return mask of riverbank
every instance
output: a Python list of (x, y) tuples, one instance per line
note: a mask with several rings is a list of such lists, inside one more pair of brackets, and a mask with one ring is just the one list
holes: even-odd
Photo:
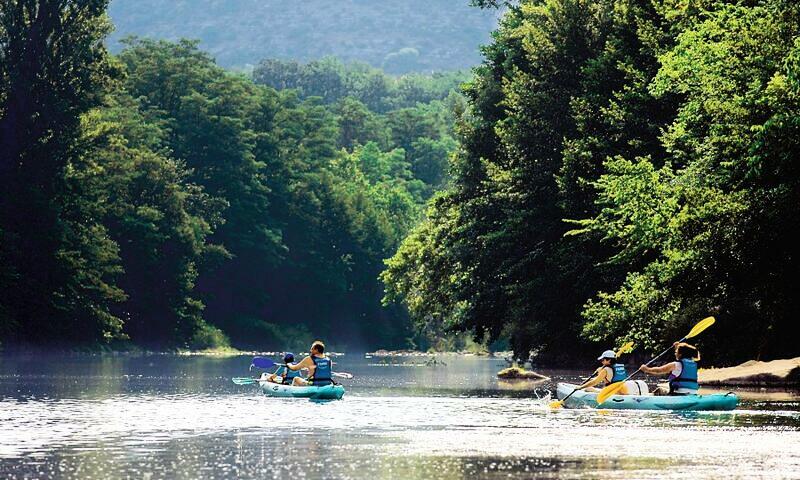
[(800, 356), (792, 359), (784, 359), (765, 362), (752, 360), (733, 367), (701, 369), (698, 374), (700, 383), (704, 385), (756, 387), (800, 387)]
[(365, 353), (366, 358), (375, 357), (424, 357), (449, 356), (482, 357), (506, 358), (512, 356), (512, 352), (499, 352), (477, 351), (468, 350), (456, 351), (427, 351), (427, 352), (412, 350), (390, 350), (381, 349), (374, 351)]
[[(243, 350), (228, 347), (224, 348), (196, 350), (178, 349), (174, 350), (149, 350), (137, 348), (121, 349), (56, 349), (34, 348), (20, 348), (0, 350), (0, 356), (26, 356), (63, 354), (68, 356), (131, 357), (156, 356), (218, 357), (222, 358), (226, 357), (249, 356), (280, 357), (284, 352), (272, 351), (255, 351)], [(346, 354), (341, 352), (326, 352), (330, 357), (340, 357)]]

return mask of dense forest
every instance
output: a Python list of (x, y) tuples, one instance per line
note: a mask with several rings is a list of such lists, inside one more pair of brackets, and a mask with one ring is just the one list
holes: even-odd
[[(378, 279), (384, 261), (420, 218), (422, 205), (446, 181), (448, 157), (455, 148), (453, 112), (463, 109), (464, 98), (454, 91), (465, 74), (391, 77), (364, 65), (347, 65), (328, 59), (308, 65), (267, 61), (253, 80), (224, 70), (192, 41), (126, 40), (119, 55), (109, 55), (103, 43), (111, 28), (103, 1), (77, 0), (65, 2), (4, 1), (0, 13), (0, 131), (2, 198), (0, 202), (0, 342), (8, 344), (49, 344), (123, 347), (131, 344), (152, 348), (193, 347), (297, 348), (317, 336), (332, 340), (337, 347), (404, 346), (413, 334), (404, 308), (382, 308), (383, 287)], [(268, 86), (274, 76), (292, 78), (300, 69), (302, 80), (276, 88)], [(330, 84), (347, 86), (333, 95)]]
[(406, 238), (383, 276), (389, 288), (386, 301), (403, 300), (419, 327), (473, 332), (482, 339), (508, 336), (516, 352), (524, 356), (532, 349), (540, 359), (564, 358), (597, 341), (607, 346), (624, 337), (651, 351), (682, 337), (693, 323), (711, 313), (718, 318), (716, 329), (699, 340), (706, 361), (719, 364), (749, 358), (769, 358), (800, 353), (792, 333), (797, 332), (800, 204), (800, 188), (797, 156), (800, 128), (800, 4), (791, 0), (673, 2), (657, 0), (530, 0), (518, 2), (479, 1), (487, 9), (504, 3), (508, 9), (466, 91), (470, 106), (457, 125), (460, 147), (452, 165), (452, 185), (429, 202), (425, 220)]
[(176, 41), (183, 37), (200, 39), (200, 48), (212, 54), (222, 67), (242, 69), (255, 65), (264, 58), (277, 58), (307, 62), (329, 56), (337, 57), (346, 62), (361, 61), (394, 74), (468, 69), (480, 62), (479, 45), (487, 43), (497, 22), (497, 11), (471, 8), (468, 0), (335, 0), (306, 0), (289, 2), (272, 0), (184, 0), (180, 1), (142, 0), (112, 0), (109, 13), (117, 29), (110, 37), (112, 52), (120, 48), (119, 40), (131, 35)]
[[(107, 0), (0, 1), (0, 343), (102, 346), (294, 348), (318, 336), (333, 341), (337, 348), (429, 346), (442, 339), (471, 336), (480, 344), (507, 340), (518, 356), (558, 362), (629, 339), (643, 352), (657, 350), (683, 336), (697, 319), (714, 314), (718, 325), (698, 341), (705, 361), (716, 364), (799, 354), (793, 337), (798, 309), (800, 190), (797, 156), (800, 139), (800, 6), (791, 0), (598, 0), (474, 0), (475, 18), (502, 17), (474, 71), (394, 76), (333, 49), (287, 59), (277, 46), (246, 75), (225, 70), (195, 41), (127, 38), (113, 56), (104, 46), (112, 29)], [(448, 13), (451, 22), (463, 21), (458, 7)], [(405, 10), (414, 2), (384, 2)], [(317, 32), (310, 17), (303, 30)]]

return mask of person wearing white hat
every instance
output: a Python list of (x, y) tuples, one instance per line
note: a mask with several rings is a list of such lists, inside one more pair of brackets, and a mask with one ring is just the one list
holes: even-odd
[[(617, 362), (616, 353), (611, 350), (605, 350), (597, 360), (601, 362), (601, 366), (597, 368), (592, 378), (580, 385), (577, 389), (589, 389), (601, 383), (605, 386), (621, 381), (628, 377), (624, 364)], [(623, 386), (619, 394), (623, 395), (628, 393), (626, 386)]]

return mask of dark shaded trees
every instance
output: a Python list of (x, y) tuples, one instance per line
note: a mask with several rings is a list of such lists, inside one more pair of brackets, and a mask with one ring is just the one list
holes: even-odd
[[(773, 356), (797, 354), (785, 341), (798, 306), (789, 291), (798, 287), (790, 272), (795, 269), (796, 173), (788, 160), (796, 153), (793, 61), (798, 36), (797, 7), (781, 0), (747, 3), (709, 1), (700, 8), (681, 9), (673, 4), (632, 0), (545, 0), (503, 4), (509, 8), (466, 92), (470, 105), (460, 121), (460, 148), (452, 166), (452, 186), (431, 201), (426, 219), (408, 236), (383, 273), (388, 300), (403, 300), (420, 327), (431, 331), (431, 322), (452, 330), (472, 332), (478, 338), (508, 336), (516, 352), (524, 357), (532, 349), (543, 358), (580, 348), (576, 340), (611, 342), (626, 338), (653, 350), (701, 317), (713, 312), (725, 327), (714, 334), (720, 343), (703, 343), (709, 360), (727, 362), (758, 355)], [(502, 2), (475, 2), (487, 8)]]
[(0, 193), (0, 306), (0, 329), (19, 341), (99, 341), (120, 336), (122, 321), (110, 311), (110, 305), (123, 299), (124, 293), (113, 284), (120, 271), (116, 258), (117, 248), (108, 238), (104, 226), (98, 222), (94, 206), (81, 198), (81, 186), (69, 181), (68, 174), (83, 151), (81, 143), (81, 115), (99, 104), (117, 70), (102, 43), (110, 28), (104, 12), (108, 3), (104, 0), (40, 1), (3, 0), (0, 4)]

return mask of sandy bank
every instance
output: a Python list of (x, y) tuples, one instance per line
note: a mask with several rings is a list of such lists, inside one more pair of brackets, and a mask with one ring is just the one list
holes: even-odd
[(800, 356), (792, 359), (787, 359), (764, 362), (752, 360), (737, 366), (724, 368), (701, 369), (699, 373), (699, 382), (704, 385), (749, 386), (782, 387), (800, 385)]

